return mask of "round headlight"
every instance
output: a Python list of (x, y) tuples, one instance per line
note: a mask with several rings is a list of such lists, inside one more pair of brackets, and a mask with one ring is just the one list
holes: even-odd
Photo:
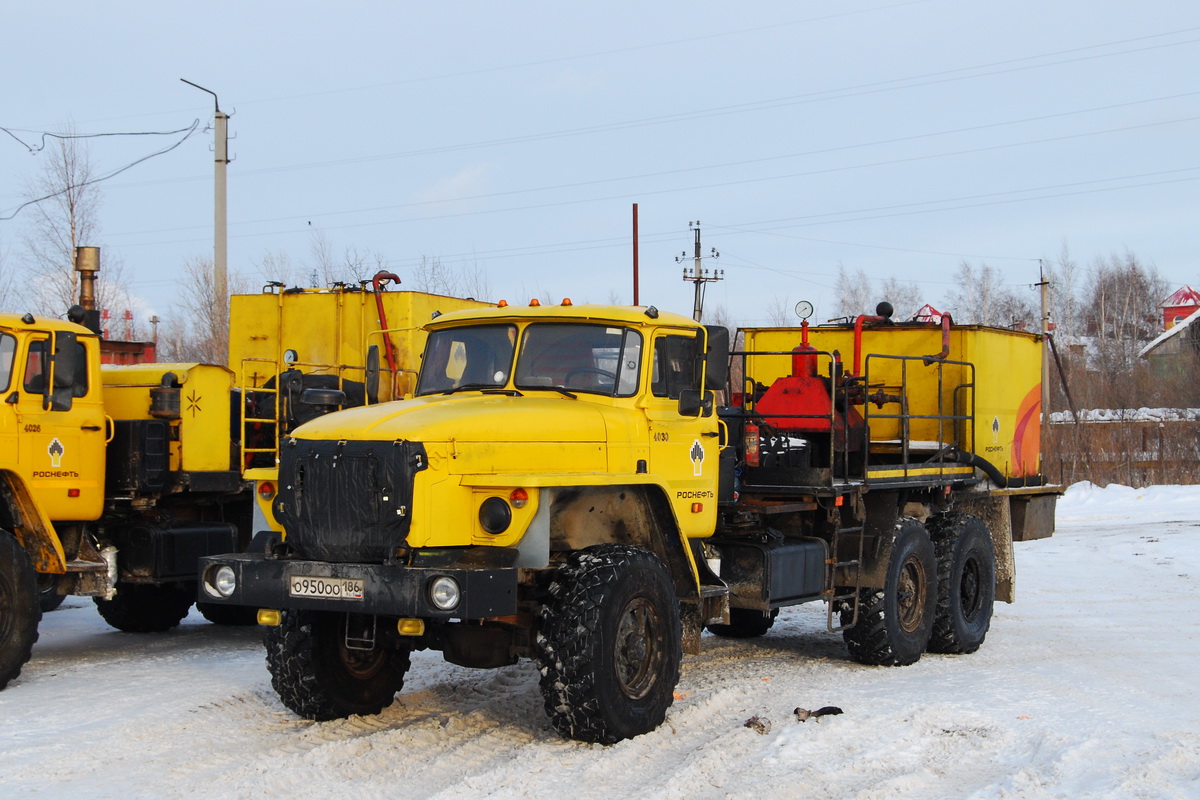
[(222, 597), (228, 597), (232, 595), (236, 588), (236, 576), (233, 569), (226, 565), (222, 565), (215, 570), (212, 574), (212, 578), (210, 583), (215, 592)]
[(459, 603), (461, 596), (460, 586), (452, 577), (442, 576), (432, 580), (429, 586), (429, 597), (432, 604), (441, 611), (452, 611)]
[(512, 521), (512, 512), (507, 502), (498, 497), (488, 497), (481, 505), (479, 511), (479, 519), (481, 526), (487, 533), (495, 535), (505, 532)]

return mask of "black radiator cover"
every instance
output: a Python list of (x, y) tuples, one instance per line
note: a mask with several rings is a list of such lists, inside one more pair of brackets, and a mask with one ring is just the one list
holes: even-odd
[(334, 562), (381, 562), (387, 560), (404, 541), (410, 525), (415, 474), (428, 466), (423, 444), (401, 441), (314, 441), (291, 438), (281, 450), (279, 491), (274, 508), (276, 518), (285, 529), (288, 544), (303, 558)]

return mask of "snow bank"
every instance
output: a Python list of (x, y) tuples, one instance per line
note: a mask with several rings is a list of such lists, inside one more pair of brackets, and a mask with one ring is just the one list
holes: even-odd
[[(1200, 648), (1200, 487), (1103, 488), (1077, 483), (1062, 498), (1054, 538), (1017, 544), (1017, 603), (998, 607), (984, 648), (968, 657), (927, 655), (910, 668), (869, 668), (850, 662), (838, 635), (827, 633), (821, 606), (786, 608), (770, 633), (753, 643), (705, 636), (701, 655), (686, 657), (675, 703), (659, 731), (609, 747), (564, 741), (552, 731), (543, 713), (537, 673), (529, 662), (488, 672), (446, 665), (436, 653), (418, 652), (398, 701), (379, 716), (312, 724), (286, 712), (270, 687), (257, 630), (212, 627), (195, 613), (170, 634), (141, 636), (112, 631), (87, 601), (75, 597), (45, 618), (32, 661), (0, 697), (0, 797), (168, 798), (229, 797), (458, 799), (593, 798), (861, 798), (929, 800), (942, 798), (1200, 798), (1200, 700), (1195, 674)], [(792, 710), (838, 705), (845, 713), (800, 723)], [(743, 726), (754, 715), (771, 723), (764, 734)]]
[(1074, 423), (1076, 417), (1082, 422), (1104, 423), (1131, 422), (1192, 422), (1200, 420), (1200, 409), (1186, 408), (1149, 408), (1144, 407), (1135, 409), (1083, 409), (1076, 411), (1074, 415), (1069, 411), (1058, 411), (1050, 413), (1050, 424)]

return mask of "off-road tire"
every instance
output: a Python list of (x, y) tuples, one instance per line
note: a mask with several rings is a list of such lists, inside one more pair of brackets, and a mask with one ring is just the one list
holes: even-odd
[[(900, 518), (897, 525), (883, 589), (865, 588), (859, 590), (859, 611), (857, 624), (843, 629), (843, 637), (851, 657), (863, 665), (900, 666), (915, 663), (926, 650), (934, 625), (937, 595), (937, 565), (933, 544), (927, 530), (914, 518)], [(850, 625), (853, 615), (852, 604), (843, 602), (840, 612), (842, 626)]]
[(196, 607), (205, 619), (214, 624), (224, 626), (248, 626), (257, 624), (257, 608), (251, 607), (201, 602), (197, 602)]
[(754, 609), (730, 608), (730, 624), (712, 624), (706, 625), (706, 629), (715, 635), (728, 638), (753, 638), (765, 635), (772, 627), (779, 612), (777, 608), (765, 615), (760, 611)]
[(303, 718), (320, 721), (343, 718), (354, 714), (369, 715), (377, 714), (392, 703), (397, 693), (402, 689), (404, 677), (410, 665), (410, 651), (407, 647), (389, 648), (378, 646), (372, 651), (349, 651), (344, 644), (343, 626), (346, 615), (334, 612), (285, 610), (281, 625), (266, 628), (264, 632), (267, 665), (272, 677), (272, 685), (285, 706)]
[(947, 514), (935, 520), (930, 526), (937, 562), (937, 606), (933, 631), (928, 647), (930, 653), (963, 654), (975, 652), (983, 643), (990, 626), (996, 590), (996, 565), (994, 548), (986, 524), (977, 517), (963, 514)]
[(6, 531), (0, 530), (0, 690), (18, 675), (23, 665), (29, 660), (32, 648), (38, 637), (38, 627), (42, 614), (40, 607), (36, 573), (28, 554), (16, 539)]
[(165, 584), (146, 584), (118, 583), (116, 593), (111, 601), (96, 596), (93, 599), (102, 618), (111, 626), (123, 632), (138, 633), (163, 632), (177, 626), (188, 613), (196, 594), (194, 585), (177, 583)]
[(583, 549), (570, 555), (551, 583), (549, 600), (541, 612), (537, 646), (542, 677), (540, 683), (546, 711), (555, 730), (565, 737), (587, 742), (612, 743), (652, 731), (663, 722), (680, 675), (682, 625), (678, 600), (668, 570), (654, 554), (636, 547), (608, 544)]
[(66, 595), (58, 593), (56, 576), (48, 573), (38, 573), (37, 579), (39, 594), (39, 605), (43, 614), (56, 610), (64, 602)]

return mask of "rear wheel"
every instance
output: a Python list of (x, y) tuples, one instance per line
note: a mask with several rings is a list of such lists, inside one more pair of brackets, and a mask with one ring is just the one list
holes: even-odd
[(996, 567), (995, 555), (990, 535), (983, 521), (973, 516), (953, 514), (940, 519), (931, 526), (937, 561), (937, 607), (934, 628), (928, 648), (930, 652), (954, 654), (974, 653), (982, 644), (989, 628), (995, 599)]
[(359, 715), (377, 714), (392, 703), (410, 665), (410, 652), (407, 646), (387, 647), (377, 641), (374, 646), (365, 648), (347, 647), (347, 624), (371, 619), (333, 612), (285, 611), (280, 625), (265, 629), (264, 641), (272, 684), (285, 706), (301, 717), (314, 720), (327, 720)]
[[(903, 518), (898, 522), (883, 589), (860, 588), (858, 622), (842, 632), (851, 658), (861, 663), (872, 665), (901, 666), (916, 662), (926, 649), (931, 636), (935, 617), (937, 568), (933, 545), (927, 530), (915, 519)], [(847, 603), (841, 608), (841, 623), (849, 626), (853, 617), (853, 607)]]
[(29, 659), (33, 645), (38, 639), (38, 626), (42, 613), (40, 608), (37, 575), (28, 554), (16, 539), (6, 531), (0, 530), (0, 690), (19, 674), (22, 667)]
[(736, 608), (730, 608), (730, 622), (726, 624), (710, 624), (706, 626), (707, 630), (715, 635), (728, 638), (754, 638), (766, 634), (770, 629), (779, 613), (779, 608), (766, 613), (754, 609)]
[(57, 576), (49, 573), (38, 573), (37, 579), (39, 594), (39, 604), (41, 611), (45, 613), (56, 610), (65, 599), (66, 595), (60, 594), (57, 587)]
[(648, 551), (624, 545), (601, 545), (573, 553), (559, 571), (550, 588), (551, 598), (543, 610), (537, 640), (542, 677), (540, 684), (547, 712), (555, 729), (564, 736), (581, 741), (611, 743), (652, 731), (663, 722), (680, 675), (682, 626), (678, 601), (668, 572), (660, 560)]
[(150, 584), (118, 583), (115, 596), (110, 600), (97, 597), (93, 599), (102, 618), (111, 626), (125, 632), (141, 633), (166, 631), (178, 625), (187, 614), (196, 596), (194, 585), (182, 583)]

